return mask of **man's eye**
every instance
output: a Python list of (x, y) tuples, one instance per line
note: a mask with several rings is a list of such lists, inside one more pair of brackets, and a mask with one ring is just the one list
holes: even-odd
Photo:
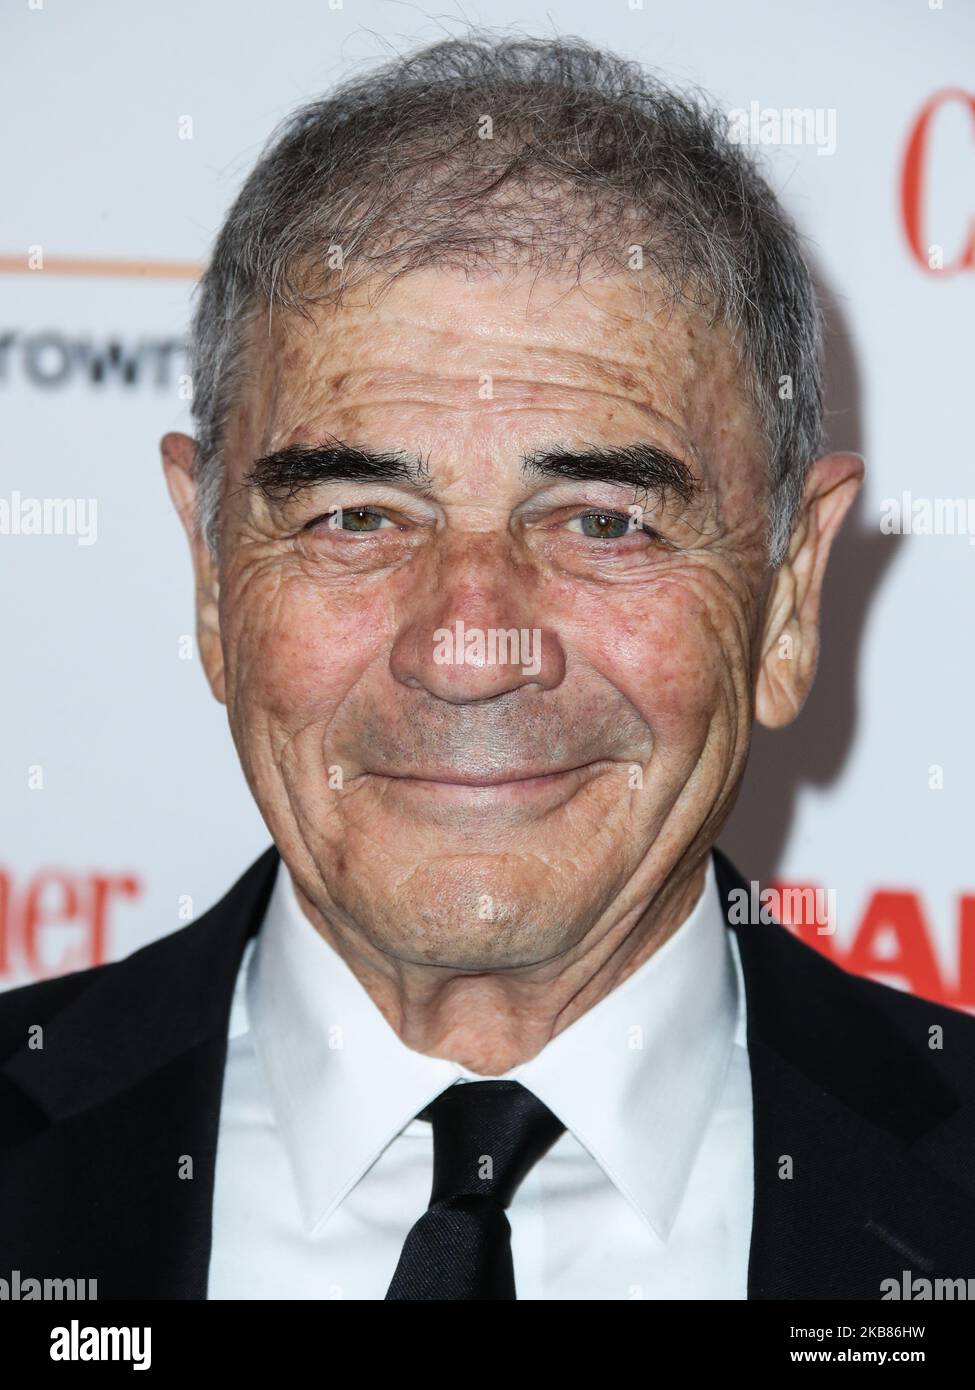
[(331, 510), (326, 517), (320, 518), (311, 524), (317, 529), (326, 524), (328, 529), (359, 533), (371, 533), (383, 529), (383, 524), (388, 520), (381, 511), (371, 507), (363, 507), (341, 508), (337, 507)]
[(589, 538), (613, 540), (620, 539), (635, 530), (653, 536), (651, 528), (631, 525), (631, 516), (613, 512), (592, 510), (570, 520), (570, 525), (580, 524), (581, 533)]

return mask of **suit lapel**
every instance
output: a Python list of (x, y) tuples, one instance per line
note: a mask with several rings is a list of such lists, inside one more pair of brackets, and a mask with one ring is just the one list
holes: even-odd
[(272, 846), (200, 921), (135, 953), (123, 962), (94, 971), (92, 982), (45, 1026), (43, 1050), (20, 1049), (2, 1069), (8, 1087), (17, 1086), (22, 1141), (3, 1156), (2, 1186), (10, 1196), (0, 1234), (0, 1267), (20, 1269), (26, 1275), (98, 1279), (98, 1298), (205, 1299), (210, 1252), (214, 1168), (232, 991), (245, 944), (262, 920), (279, 860)]
[(846, 973), (777, 924), (736, 925), (730, 912), (731, 890), (748, 891), (748, 885), (718, 850), (714, 862), (729, 924), (737, 933), (746, 992), (748, 1048), (753, 1092), (755, 1198), (748, 1278), (749, 1299), (880, 1299), (882, 1280), (900, 1277), (903, 1268), (923, 1277), (959, 1277), (968, 1270), (975, 1231), (975, 1203), (937, 1169), (938, 1130), (958, 1109), (958, 1099), (924, 1055), (929, 1018), (919, 1009), (916, 1038), (896, 1028), (878, 1002), (877, 987)]

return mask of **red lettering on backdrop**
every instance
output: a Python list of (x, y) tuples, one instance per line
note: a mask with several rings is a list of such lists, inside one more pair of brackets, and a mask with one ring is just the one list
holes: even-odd
[(5, 974), (9, 969), (8, 939), (10, 916), (9, 906), (11, 893), (11, 884), (10, 875), (4, 871), (0, 871), (0, 975)]
[(90, 877), (91, 895), (89, 918), (91, 930), (92, 951), (100, 961), (107, 959), (107, 928), (110, 903), (113, 894), (121, 894), (127, 897), (136, 897), (141, 891), (141, 885), (136, 878), (128, 876), (116, 876), (93, 873)]
[[(768, 885), (776, 896), (771, 908), (772, 914), (778, 922), (790, 928), (795, 935), (828, 957), (839, 962), (835, 948), (835, 936), (829, 933), (820, 932), (821, 922), (817, 922), (815, 908), (817, 890), (814, 885), (789, 883), (774, 880)], [(803, 910), (797, 918), (792, 909), (797, 901)], [(806, 905), (810, 908), (807, 920)]]
[[(845, 967), (857, 975), (889, 974), (902, 979), (911, 993), (930, 1000), (947, 1001), (947, 993), (916, 894), (907, 892), (877, 891), (873, 895), (846, 957)], [(894, 939), (895, 949), (894, 955), (881, 954), (876, 948), (883, 936)]]
[(39, 934), (41, 928), (50, 924), (70, 922), (77, 919), (79, 896), (74, 876), (66, 872), (42, 871), (34, 875), (27, 889), (21, 922), (22, 948), (30, 974), (36, 976), (46, 973), (39, 950)]
[(908, 243), (918, 263), (930, 273), (941, 276), (975, 268), (975, 219), (970, 226), (968, 240), (956, 262), (935, 270), (929, 265), (926, 241), (924, 236), (925, 180), (925, 167), (931, 123), (938, 109), (948, 102), (959, 101), (967, 105), (975, 122), (975, 96), (959, 88), (949, 88), (935, 94), (922, 109), (909, 136), (902, 170), (901, 193), (901, 209)]
[(975, 896), (965, 894), (960, 900), (959, 929), (959, 986), (957, 1003), (962, 1007), (975, 1008)]
[[(771, 908), (774, 917), (795, 935), (849, 972), (904, 986), (912, 993), (935, 1002), (975, 1011), (975, 895), (959, 895), (957, 950), (957, 991), (949, 982), (951, 969), (941, 970), (930, 925), (917, 893), (885, 889), (873, 892), (847, 949), (840, 946), (835, 935), (820, 933), (816, 913), (816, 890), (813, 885), (787, 884), (777, 880), (768, 883), (777, 897)], [(798, 903), (803, 910), (798, 917), (789, 909)], [(885, 942), (892, 943), (894, 950), (883, 950)]]
[[(133, 875), (48, 869), (36, 872), (19, 895), (10, 874), (0, 872), (0, 976), (17, 966), (26, 967), (29, 977), (42, 978), (101, 964), (112, 957), (109, 949), (108, 932), (109, 914), (118, 897), (135, 898), (142, 892), (142, 883)], [(73, 929), (61, 954), (43, 948), (63, 929)]]

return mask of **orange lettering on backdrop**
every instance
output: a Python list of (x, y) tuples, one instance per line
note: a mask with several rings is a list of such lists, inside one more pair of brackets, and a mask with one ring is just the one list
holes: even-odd
[(959, 88), (950, 88), (935, 94), (924, 107), (919, 115), (908, 140), (902, 171), (901, 190), (901, 210), (908, 243), (917, 261), (927, 272), (941, 276), (975, 268), (975, 219), (969, 227), (968, 240), (956, 261), (937, 270), (930, 266), (923, 224), (923, 208), (925, 201), (925, 169), (930, 129), (935, 113), (947, 102), (959, 101), (967, 105), (975, 122), (975, 96)]

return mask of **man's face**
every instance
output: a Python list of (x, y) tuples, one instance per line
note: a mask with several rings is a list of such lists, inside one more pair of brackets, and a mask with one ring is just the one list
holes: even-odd
[[(732, 799), (746, 755), (766, 580), (764, 454), (728, 335), (688, 311), (641, 305), (629, 284), (477, 279), (431, 270), (405, 276), (372, 307), (364, 299), (308, 321), (278, 318), (272, 341), (255, 348), (257, 373), (228, 433), (219, 584), (219, 644), (206, 661), (214, 691), (227, 702), (231, 728), (253, 794), (304, 895), (394, 959), (475, 971), (555, 961), (581, 944), (594, 925), (642, 909), (691, 847), (710, 842)], [(337, 443), (421, 461), (427, 477), (310, 482), (306, 466), (299, 489), (248, 486), (255, 460), (288, 449)], [(684, 464), (693, 487), (638, 488), (613, 476), (584, 478), (527, 467), (525, 460), (649, 445)]]

